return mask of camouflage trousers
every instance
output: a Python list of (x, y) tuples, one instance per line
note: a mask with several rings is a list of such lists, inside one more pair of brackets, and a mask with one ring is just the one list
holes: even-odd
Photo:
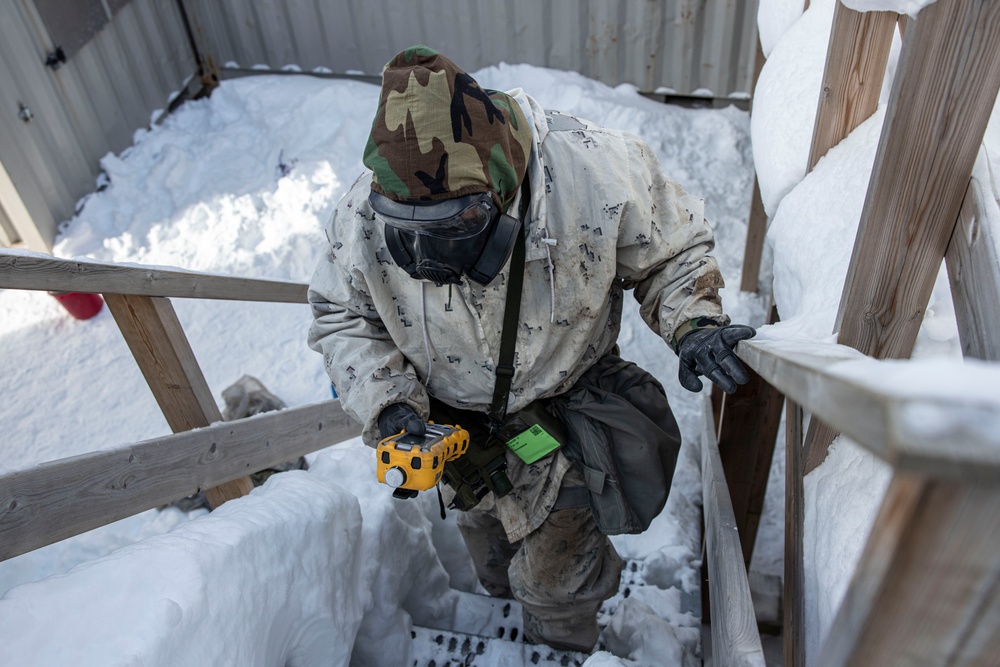
[[(524, 633), (527, 640), (563, 649), (590, 652), (596, 643), (599, 632), (596, 617), (602, 603), (618, 590), (623, 562), (608, 538), (599, 531), (588, 506), (552, 510), (541, 525), (518, 542), (511, 543), (495, 510), (475, 508), (458, 514), (457, 522), (474, 563), (478, 577), (490, 595), (517, 599), (522, 604)], [(572, 468), (563, 479), (563, 486), (583, 486), (582, 475)]]

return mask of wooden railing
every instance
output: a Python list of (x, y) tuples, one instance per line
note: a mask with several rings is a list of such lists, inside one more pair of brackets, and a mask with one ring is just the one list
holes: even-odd
[[(995, 593), (1000, 564), (995, 555), (1000, 551), (1000, 393), (982, 393), (982, 386), (1000, 386), (1000, 367), (991, 364), (967, 369), (953, 363), (951, 380), (940, 388), (919, 373), (941, 369), (937, 363), (876, 361), (846, 346), (811, 342), (798, 345), (785, 341), (748, 341), (740, 346), (740, 356), (752, 368), (789, 397), (788, 430), (788, 484), (795, 486), (786, 509), (791, 519), (801, 521), (801, 409), (805, 409), (848, 436), (893, 467), (893, 479), (854, 576), (816, 665), (898, 664), (902, 656), (920, 656), (907, 665), (985, 664), (984, 657), (1000, 655), (1000, 609)], [(787, 586), (791, 599), (801, 601), (801, 534), (801, 523), (786, 532)], [(801, 641), (802, 616), (794, 619), (787, 641)], [(902, 369), (908, 373), (888, 385), (885, 378)], [(952, 662), (955, 655), (963, 655), (969, 662)]]
[[(925, 375), (942, 369), (940, 362), (877, 361), (847, 346), (806, 340), (753, 340), (740, 343), (739, 355), (758, 375), (791, 398), (787, 420), (788, 484), (801, 485), (801, 409), (821, 418), (893, 467), (894, 477), (856, 574), (818, 664), (895, 664), (907, 642), (921, 647), (922, 664), (947, 664), (952, 651), (961, 649), (975, 655), (1000, 655), (1000, 604), (995, 595), (1000, 568), (996, 554), (1000, 552), (1000, 392), (984, 393), (981, 387), (1000, 386), (1000, 365), (986, 364), (965, 367), (953, 362), (949, 382), (929, 383)], [(710, 419), (706, 419), (703, 441), (703, 480), (708, 566), (711, 586), (714, 665), (754, 665), (759, 644), (739, 538)], [(801, 570), (793, 567), (786, 585), (801, 600)], [(801, 492), (792, 493), (786, 511), (793, 524), (801, 508)], [(801, 526), (787, 531), (790, 546), (801, 547)], [(981, 643), (963, 648), (956, 646), (963, 638), (982, 635)], [(801, 632), (801, 619), (790, 629)]]
[[(1000, 230), (1000, 207), (984, 159), (972, 178), (984, 131), (1000, 87), (1000, 3), (983, 0), (939, 0), (908, 22), (882, 12), (859, 14), (837, 2), (808, 168), (875, 111), (894, 28), (905, 29), (903, 45), (838, 316), (838, 345), (804, 341), (754, 339), (740, 344), (738, 353), (754, 372), (751, 384), (722, 401), (719, 445), (748, 565), (766, 479), (756, 472), (773, 447), (774, 397), (785, 397), (786, 442), (784, 666), (806, 665), (805, 627), (802, 477), (821, 464), (836, 433), (844, 433), (893, 467), (893, 478), (846, 595), (822, 649), (808, 663), (825, 667), (845, 665), (994, 665), (1000, 647), (1000, 441), (1000, 372), (996, 365), (950, 369), (951, 380), (979, 378), (979, 389), (963, 393), (879, 384), (876, 379), (904, 363), (916, 374), (924, 365), (870, 359), (905, 359), (910, 353), (942, 259), (946, 257), (964, 356), (996, 362), (1000, 359), (1000, 269), (996, 240)], [(735, 499), (743, 493), (749, 500), (742, 509)], [(713, 638), (718, 612), (712, 603)], [(736, 556), (708, 553), (708, 559)]]
[(45, 463), (32, 468), (0, 475), (0, 561), (204, 490), (212, 507), (252, 490), (249, 474), (359, 435), (361, 426), (346, 416), (335, 400), (224, 423), (168, 297), (200, 298), (292, 303), (306, 303), (306, 284), (250, 279), (163, 268), (55, 258), (38, 253), (0, 250), (0, 288), (102, 293), (174, 435)]
[(217, 423), (207, 427), (58, 460), (0, 476), (0, 560), (4, 560), (213, 487), (348, 439), (360, 433), (360, 426), (345, 415), (336, 402), (329, 402), (271, 412), (244, 419)]
[(243, 278), (169, 268), (112, 263), (81, 259), (63, 259), (35, 252), (0, 250), (0, 288), (146, 296), (196, 298), (266, 302), (306, 303), (307, 285), (301, 283)]
[(709, 590), (712, 642), (712, 664), (735, 667), (765, 667), (765, 660), (743, 557), (743, 547), (717, 442), (711, 402), (706, 399), (703, 416), (701, 465), (702, 472), (703, 506), (705, 521), (705, 543), (706, 565), (710, 585)]

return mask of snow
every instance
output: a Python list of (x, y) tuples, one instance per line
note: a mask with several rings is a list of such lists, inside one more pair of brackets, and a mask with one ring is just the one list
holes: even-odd
[[(838, 307), (880, 137), (885, 108), (900, 48), (898, 34), (891, 52), (879, 109), (837, 146), (830, 150), (807, 176), (806, 166), (835, 0), (814, 0), (807, 11), (781, 33), (761, 74), (755, 96), (751, 132), (756, 166), (765, 207), (771, 219), (766, 240), (773, 259), (773, 293), (782, 321), (760, 337), (832, 340)], [(892, 470), (844, 435), (835, 439), (826, 462), (805, 477), (805, 592), (807, 664), (815, 664), (883, 498)], [(960, 361), (961, 351), (947, 275), (942, 265), (911, 356), (922, 362), (881, 365), (878, 378), (871, 378), (871, 369), (858, 365), (856, 377), (913, 397), (947, 390), (971, 400), (979, 392), (994, 396), (996, 365), (985, 369)], [(955, 419), (984, 419), (996, 407), (975, 405), (947, 422), (932, 403), (916, 401), (899, 415), (908, 426), (932, 429), (957, 427)], [(995, 107), (974, 176), (997, 194), (997, 157), (1000, 153), (1000, 115)], [(890, 9), (913, 14), (927, 2), (884, 2), (853, 0), (844, 3), (858, 10)], [(777, 23), (769, 3), (762, 3), (758, 23)], [(978, 424), (967, 431), (973, 439), (981, 432)], [(839, 372), (850, 373), (846, 364)]]
[(804, 582), (805, 650), (807, 664), (814, 665), (845, 593), (888, 485), (892, 469), (845, 436), (839, 436), (831, 446), (826, 461), (804, 479), (803, 501), (805, 534), (803, 542)]
[(765, 57), (770, 58), (774, 46), (782, 37), (787, 30), (802, 15), (805, 5), (802, 0), (759, 0), (757, 18), (758, 34), (762, 51)]
[(914, 19), (921, 10), (937, 1), (938, 0), (842, 0), (844, 5), (859, 12), (874, 11), (892, 11), (901, 14), (907, 14)]
[[(10, 664), (56, 664), (73, 659), (88, 664), (348, 664), (405, 664), (416, 657), (408, 640), (411, 625), (446, 626), (479, 587), (452, 516), (442, 522), (431, 493), (408, 503), (394, 502), (375, 481), (373, 452), (354, 439), (310, 456), (311, 469), (274, 475), (264, 486), (216, 511), (152, 510), (0, 564), (0, 639)], [(362, 82), (293, 76), (257, 76), (226, 81), (209, 99), (187, 102), (160, 126), (137, 132), (133, 147), (102, 159), (104, 173), (59, 238), (56, 255), (306, 282), (322, 249), (324, 220), (358, 173), (378, 89)], [(764, 258), (773, 257), (773, 292), (783, 322), (760, 333), (762, 338), (832, 340), (837, 309), (868, 184), (900, 43), (894, 42), (879, 110), (805, 174), (835, 0), (814, 0), (803, 14), (801, 0), (761, 0), (757, 19), (766, 62), (757, 86), (752, 121), (740, 110), (681, 110), (642, 98), (630, 84), (611, 88), (575, 74), (505, 63), (475, 73), (482, 84), (499, 89), (522, 87), (543, 104), (642, 135), (659, 155), (666, 172), (705, 201), (719, 241), (715, 252), (731, 285), (739, 278), (752, 179), (750, 143), (770, 224)], [(0, 291), (0, 389), (4, 395), (0, 472), (166, 434), (168, 428), (106, 309), (91, 321), (75, 321), (44, 292)], [(644, 563), (647, 586), (619, 605), (588, 667), (690, 662), (699, 646), (698, 619), (683, 609), (700, 576), (700, 480), (694, 439), (699, 427), (701, 398), (678, 389), (675, 358), (640, 321), (634, 309), (627, 309), (620, 340), (626, 354), (664, 382), (686, 439), (667, 509), (644, 535), (613, 538), (621, 555)], [(175, 308), (215, 396), (244, 373), (258, 377), (291, 407), (327, 399), (330, 390), (319, 357), (303, 344), (310, 314), (305, 306), (173, 299)], [(815, 664), (887, 488), (891, 469), (843, 435), (833, 442), (827, 461), (805, 478), (805, 594), (808, 664)], [(943, 268), (928, 305), (914, 351), (915, 364), (889, 364), (876, 379), (860, 364), (856, 376), (915, 398), (901, 418), (928, 431), (955, 426), (919, 396), (928, 389), (953, 392), (956, 397), (995, 396), (996, 366), (962, 365), (953, 305)], [(779, 435), (751, 576), (779, 578), (782, 567), (783, 435)], [(995, 107), (974, 176), (1000, 201), (1000, 109)], [(763, 301), (729, 287), (722, 295), (733, 320), (759, 324)], [(917, 13), (928, 0), (844, 0), (852, 9)], [(971, 437), (1000, 411), (971, 404)], [(473, 613), (470, 624), (485, 624), (488, 615)], [(990, 222), (996, 230), (1000, 209), (992, 206)]]
[[(780, 202), (805, 175), (807, 167), (828, 48), (834, 8), (837, 0), (814, 0), (800, 18), (784, 31), (763, 67), (756, 87), (751, 121), (755, 163), (765, 209), (769, 217), (773, 217)], [(893, 79), (901, 45), (898, 31), (891, 46), (887, 69), (880, 95), (880, 102), (886, 102)]]
[[(152, 510), (0, 564), (0, 632), (6, 660), (19, 665), (52, 664), (71, 654), (87, 664), (345, 664), (353, 649), (355, 664), (407, 664), (410, 623), (439, 627), (478, 584), (451, 514), (442, 522), (433, 493), (407, 503), (394, 502), (375, 480), (373, 451), (353, 440), (310, 456), (311, 470), (276, 474), (262, 487), (212, 513)], [(377, 87), (362, 82), (298, 76), (262, 76), (226, 80), (209, 98), (184, 104), (161, 125), (137, 132), (133, 147), (103, 159), (103, 188), (83, 200), (55, 246), (55, 255), (306, 282), (324, 247), (324, 221), (362, 168), (360, 159), (377, 101)], [(1, 472), (162, 435), (170, 432), (107, 310), (86, 321), (73, 320), (45, 292), (0, 291), (0, 386), (4, 399)], [(660, 155), (665, 171), (691, 192), (704, 198), (717, 235), (716, 255), (731, 283), (740, 275), (752, 180), (748, 116), (738, 109), (696, 110), (666, 106), (642, 97), (632, 85), (611, 88), (576, 74), (503, 63), (474, 74), (483, 85), (501, 89), (521, 87), (543, 104), (642, 135)], [(700, 647), (699, 619), (684, 609), (683, 598), (698, 594), (701, 485), (696, 442), (701, 398), (678, 387), (676, 357), (640, 320), (635, 307), (627, 308), (620, 341), (625, 355), (648, 369), (664, 383), (685, 437), (668, 506), (646, 534), (613, 538), (622, 556), (644, 562), (651, 585), (622, 603), (602, 641), (635, 665), (658, 664), (665, 654), (693, 660)], [(304, 345), (310, 315), (306, 305), (171, 299), (214, 396), (244, 374), (254, 375), (291, 407), (325, 400), (331, 395), (320, 357)], [(722, 297), (736, 320), (760, 318), (761, 301), (730, 288)], [(593, 655), (588, 665), (620, 665), (622, 661), (606, 652)]]
[(774, 47), (760, 74), (755, 92), (754, 106), (751, 122), (754, 157), (764, 207), (769, 217), (774, 217), (779, 202), (805, 174), (824, 67), (835, 0), (815, 0), (800, 18), (789, 28)]
[(107, 557), (79, 566), (71, 574), (12, 589), (0, 605), (6, 657), (10, 664), (56, 665), (76, 660), (88, 665), (273, 664), (317, 664), (321, 655), (345, 665), (351, 648), (351, 634), (359, 627), (365, 607), (372, 603), (366, 589), (346, 584), (367, 574), (354, 546), (362, 537), (360, 508), (356, 498), (336, 485), (321, 483), (321, 475), (298, 473), (274, 476), (264, 489), (163, 535), (150, 538)]
[[(793, 315), (803, 332), (815, 338), (823, 338), (833, 333), (837, 310), (854, 244), (854, 239), (866, 195), (884, 113), (880, 111), (866, 121), (841, 143), (833, 148), (800, 183), (782, 199), (769, 227), (767, 240), (773, 252), (774, 296), (786, 328)], [(822, 253), (804, 252), (809, 247), (824, 248)]]

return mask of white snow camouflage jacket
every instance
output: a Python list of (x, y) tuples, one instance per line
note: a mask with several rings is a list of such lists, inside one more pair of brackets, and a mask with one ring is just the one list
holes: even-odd
[[(633, 288), (644, 321), (668, 342), (681, 324), (703, 316), (727, 325), (717, 291), (724, 286), (715, 259), (708, 255), (714, 246), (713, 234), (703, 216), (704, 202), (685, 193), (678, 184), (665, 177), (652, 150), (633, 134), (601, 127), (565, 114), (543, 111), (533, 99), (517, 89), (511, 92), (534, 128), (534, 143), (527, 171), (531, 195), (526, 231), (526, 264), (509, 411), (520, 410), (536, 399), (554, 396), (568, 390), (591, 365), (613, 347), (619, 334), (623, 290)], [(367, 201), (372, 175), (366, 171), (337, 206), (327, 228), (329, 245), (312, 278), (308, 297), (315, 317), (308, 336), (310, 346), (324, 355), (327, 372), (340, 395), (343, 410), (364, 425), (363, 440), (373, 446), (378, 439), (376, 420), (384, 406), (405, 401), (426, 419), (428, 415), (428, 393), (453, 407), (487, 412), (492, 399), (506, 293), (507, 267), (486, 287), (467, 281), (452, 288), (414, 280), (392, 262), (379, 225)]]

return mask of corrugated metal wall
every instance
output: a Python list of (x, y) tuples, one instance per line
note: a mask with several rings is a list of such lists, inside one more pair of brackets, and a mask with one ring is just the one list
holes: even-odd
[(244, 69), (263, 64), (275, 69), (294, 64), (308, 71), (321, 66), (339, 73), (358, 71), (378, 76), (387, 59), (406, 46), (421, 43), (434, 47), (472, 71), (502, 61), (573, 70), (612, 85), (630, 81), (646, 92), (668, 87), (677, 93), (724, 97), (749, 93), (756, 50), (756, 0), (408, 0), (255, 0), (184, 0), (200, 47), (219, 66), (234, 62)]
[[(9, 237), (12, 230), (33, 248), (52, 244), (57, 224), (72, 216), (75, 203), (94, 188), (101, 157), (110, 151), (117, 152), (131, 144), (135, 130), (148, 126), (152, 110), (166, 108), (170, 94), (180, 89), (187, 78), (196, 72), (195, 59), (175, 0), (133, 0), (120, 8), (109, 23), (56, 70), (45, 66), (46, 55), (55, 48), (33, 0), (6, 0), (0, 4), (0, 88), (3, 92), (0, 122), (0, 159), (21, 200), (20, 211), (28, 210), (38, 233), (28, 230), (7, 193), (0, 199), (0, 216)], [(30, 123), (22, 120), (22, 105), (32, 116)]]
[[(503, 61), (577, 71), (612, 85), (630, 81), (644, 91), (724, 97), (749, 93), (756, 47), (756, 0), (409, 0), (89, 0), (5, 0), (0, 3), (0, 88), (3, 92), (0, 119), (0, 242), (22, 241), (39, 250), (51, 246), (59, 223), (72, 217), (76, 201), (94, 189), (101, 156), (128, 147), (136, 129), (148, 126), (152, 111), (166, 107), (171, 93), (181, 89), (198, 68), (179, 6), (185, 6), (199, 50), (219, 67), (231, 63), (247, 68), (262, 64), (277, 69), (293, 64), (307, 71), (322, 67), (334, 72), (380, 74), (383, 62), (404, 47), (421, 42), (436, 47), (471, 71)], [(43, 64), (56, 45), (52, 32), (67, 40), (68, 61), (55, 70)]]

